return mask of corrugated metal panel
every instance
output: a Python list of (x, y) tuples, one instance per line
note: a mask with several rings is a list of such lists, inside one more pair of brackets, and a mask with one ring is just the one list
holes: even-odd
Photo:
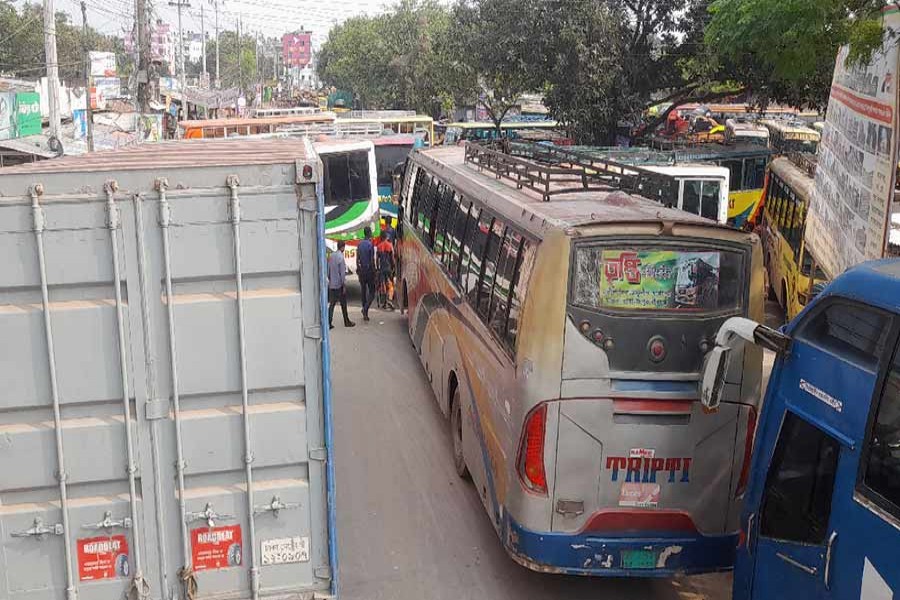
[(5, 169), (0, 175), (0, 187), (2, 187), (2, 177), (22, 173), (67, 173), (103, 171), (123, 171), (145, 169), (153, 169), (161, 172), (168, 168), (200, 168), (218, 166), (239, 166), (287, 163), (292, 165), (295, 160), (304, 160), (310, 153), (305, 139), (277, 138), (255, 139), (241, 138), (216, 140), (184, 140), (138, 145), (112, 151), (102, 151), (74, 157), (68, 157)]
[[(108, 180), (128, 180), (128, 169), (147, 170), (140, 183), (165, 178), (173, 156), (194, 158), (190, 188), (158, 188), (138, 195), (110, 183), (101, 189), (83, 190), (84, 172), (103, 162), (98, 155), (62, 161), (70, 170), (31, 169), (1, 180), (19, 187), (27, 173), (56, 194), (51, 203), (34, 191), (31, 203), (0, 201), (0, 206), (0, 314), (0, 379), (5, 383), (0, 406), (0, 598), (15, 600), (95, 600), (195, 598), (330, 597), (333, 590), (333, 521), (328, 517), (327, 367), (323, 367), (321, 206), (312, 183), (296, 186), (295, 159), (316, 160), (296, 143), (250, 146), (251, 168), (241, 158), (241, 142), (163, 144), (106, 156)], [(240, 176), (266, 185), (245, 185)]]

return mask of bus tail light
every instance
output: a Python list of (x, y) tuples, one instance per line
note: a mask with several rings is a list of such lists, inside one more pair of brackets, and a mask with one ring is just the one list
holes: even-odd
[(739, 480), (736, 490), (735, 497), (740, 497), (746, 490), (748, 482), (751, 463), (752, 452), (757, 418), (757, 410), (753, 407), (749, 407), (743, 462)]
[(530, 412), (526, 418), (518, 454), (517, 465), (520, 479), (525, 487), (530, 491), (543, 495), (547, 495), (547, 483), (544, 462), (544, 443), (546, 430), (547, 404), (540, 404)]

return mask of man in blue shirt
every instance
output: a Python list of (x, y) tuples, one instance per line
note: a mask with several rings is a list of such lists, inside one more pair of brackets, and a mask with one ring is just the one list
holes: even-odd
[(362, 309), (364, 321), (369, 321), (368, 311), (371, 304), (375, 297), (375, 248), (371, 239), (372, 235), (371, 228), (368, 226), (364, 228), (364, 238), (359, 244), (357, 248), (357, 272), (361, 286), (362, 296)]
[(355, 325), (349, 318), (348, 314), (345, 283), (347, 271), (344, 256), (345, 241), (339, 241), (337, 251), (331, 253), (328, 259), (327, 271), (328, 269), (329, 325), (330, 329), (334, 329), (333, 322), (333, 315), (336, 303), (340, 302), (345, 327), (354, 327)]

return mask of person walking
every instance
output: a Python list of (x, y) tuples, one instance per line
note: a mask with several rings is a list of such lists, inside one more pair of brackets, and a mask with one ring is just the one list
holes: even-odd
[(394, 272), (394, 247), (389, 238), (387, 232), (382, 232), (380, 241), (376, 246), (376, 262), (378, 271), (379, 303), (380, 308), (382, 308), (393, 311), (395, 308), (393, 304), (393, 300), (394, 288), (393, 284)]
[(334, 329), (333, 320), (335, 305), (340, 302), (345, 327), (354, 327), (355, 323), (350, 320), (348, 314), (345, 283), (347, 270), (344, 255), (345, 241), (339, 241), (337, 251), (332, 252), (328, 259), (328, 289), (329, 309), (328, 316), (330, 329)]
[(375, 263), (375, 248), (372, 239), (372, 234), (371, 227), (367, 226), (364, 229), (364, 238), (357, 247), (357, 272), (361, 286), (362, 298), (362, 309), (364, 321), (369, 321), (369, 308), (375, 297), (375, 278), (376, 274)]

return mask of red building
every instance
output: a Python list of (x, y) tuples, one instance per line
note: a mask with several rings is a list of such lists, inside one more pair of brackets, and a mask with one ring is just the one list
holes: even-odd
[(311, 60), (312, 55), (311, 42), (311, 32), (301, 30), (290, 33), (285, 33), (282, 38), (282, 51), (284, 64), (288, 67), (305, 67)]

